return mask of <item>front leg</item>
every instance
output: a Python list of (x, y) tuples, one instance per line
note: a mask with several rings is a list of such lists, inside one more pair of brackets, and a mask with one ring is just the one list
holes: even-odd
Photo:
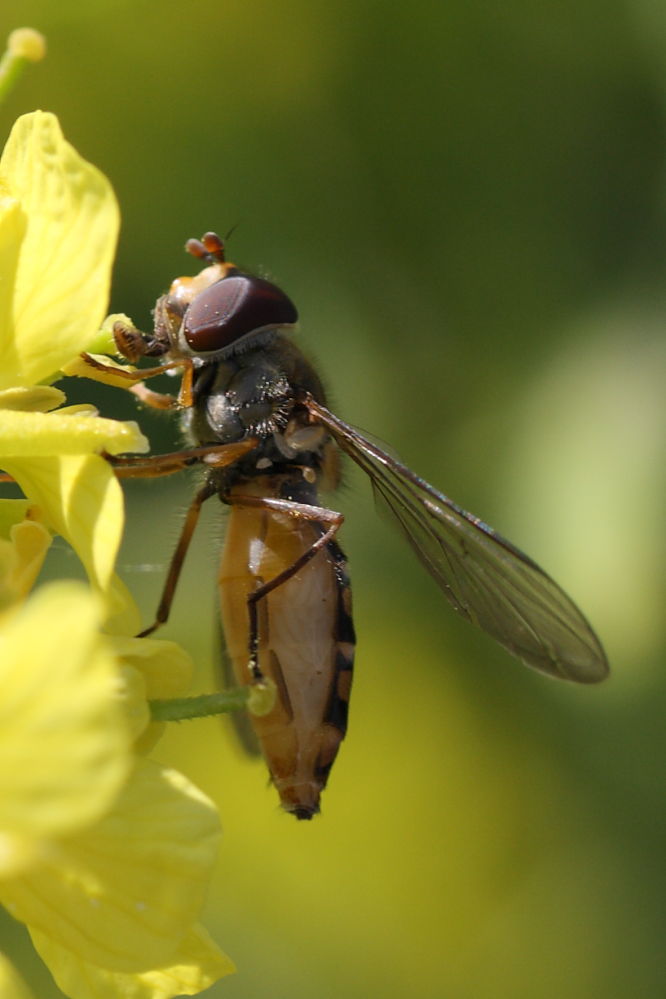
[(118, 478), (152, 478), (170, 475), (196, 464), (201, 464), (213, 468), (223, 468), (235, 463), (256, 447), (259, 442), (257, 438), (249, 438), (236, 443), (203, 446), (181, 450), (160, 455), (138, 456), (119, 455), (121, 456), (103, 455), (113, 467)]
[[(151, 368), (141, 369), (127, 367), (114, 363), (109, 359), (108, 364), (85, 352), (80, 355), (80, 359), (67, 367), (65, 373), (82, 377), (88, 377), (99, 382), (131, 391), (141, 402), (154, 408), (162, 409), (189, 408), (193, 403), (192, 392), (193, 367), (191, 359), (186, 358), (168, 362)], [(177, 397), (152, 391), (143, 384), (145, 380), (178, 368), (183, 369), (183, 376), (179, 393)]]
[[(151, 478), (169, 475), (197, 463), (202, 463), (212, 468), (223, 468), (233, 464), (256, 447), (258, 442), (255, 437), (237, 443), (203, 446), (166, 454), (145, 457), (125, 456), (105, 456), (119, 478)], [(185, 558), (198, 521), (203, 503), (218, 491), (212, 483), (207, 482), (196, 494), (188, 510), (175, 551), (172, 557), (159, 604), (153, 623), (136, 637), (146, 637), (167, 621)]]

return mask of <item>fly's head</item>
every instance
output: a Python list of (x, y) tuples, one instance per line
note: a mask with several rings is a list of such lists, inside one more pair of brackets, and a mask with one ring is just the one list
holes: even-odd
[(167, 358), (171, 360), (190, 359), (196, 367), (226, 359), (237, 353), (258, 345), (278, 330), (293, 327), (298, 318), (295, 306), (283, 291), (267, 280), (243, 272), (226, 260), (223, 239), (209, 231), (200, 240), (190, 239), (186, 245), (187, 251), (208, 265), (194, 277), (177, 277), (167, 293), (158, 299), (154, 312), (154, 333), (148, 336), (121, 326), (114, 331), (119, 352), (133, 361), (142, 356)]

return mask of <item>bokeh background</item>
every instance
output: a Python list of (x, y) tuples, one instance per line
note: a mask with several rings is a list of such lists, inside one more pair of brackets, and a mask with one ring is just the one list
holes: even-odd
[[(319, 362), (338, 413), (390, 443), (419, 472), (526, 549), (569, 590), (601, 633), (613, 665), (612, 679), (596, 690), (572, 687), (531, 674), (453, 615), (397, 535), (375, 514), (368, 484), (350, 467), (337, 504), (348, 516), (343, 538), (352, 566), (359, 645), (350, 729), (316, 821), (298, 824), (280, 811), (261, 762), (245, 760), (219, 721), (179, 727), (159, 745), (159, 758), (184, 770), (220, 803), (226, 834), (205, 921), (238, 964), (240, 974), (213, 987), (211, 997), (477, 999), (616, 999), (664, 996), (665, 750), (663, 401), (666, 246), (666, 9), (647, 0), (505, 0), (328, 3), (323, 0), (227, 0), (223, 2), (28, 0), (1, 15), (4, 32), (25, 22), (47, 33), (50, 50), (1, 111), (5, 133), (16, 115), (38, 107), (58, 112), (67, 137), (113, 180), (124, 219), (111, 306), (147, 326), (155, 299), (177, 275), (195, 269), (181, 249), (187, 237), (238, 224), (230, 243), (233, 258), (281, 283), (301, 309), (300, 344)], [(185, 478), (128, 487), (129, 528), (120, 567), (149, 621), (192, 484)], [(197, 690), (211, 689), (214, 671), (213, 578), (222, 517), (211, 502), (165, 633), (190, 649), (197, 661)], [(42, 999), (59, 994), (23, 945), (22, 928), (3, 921), (0, 933)], [(157, 452), (179, 440), (172, 420), (144, 412), (139, 417)], [(132, 399), (99, 389), (104, 415), (135, 416)], [(61, 545), (51, 569), (73, 575), (76, 564)]]

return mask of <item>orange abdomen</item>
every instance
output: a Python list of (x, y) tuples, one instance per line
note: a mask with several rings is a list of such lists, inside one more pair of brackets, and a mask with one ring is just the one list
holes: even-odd
[[(268, 716), (250, 718), (284, 808), (302, 818), (311, 818), (319, 809), (319, 798), (346, 729), (347, 707), (351, 684), (354, 648), (350, 592), (344, 555), (333, 541), (296, 573), (258, 602), (259, 667), (274, 682), (277, 688), (276, 706)], [(273, 511), (234, 503), (232, 491), (230, 515), (219, 575), (221, 617), (229, 656), (238, 684), (249, 684), (247, 594), (289, 568), (319, 535), (318, 524)], [(276, 495), (267, 489), (268, 480), (256, 480), (238, 487), (239, 494)]]

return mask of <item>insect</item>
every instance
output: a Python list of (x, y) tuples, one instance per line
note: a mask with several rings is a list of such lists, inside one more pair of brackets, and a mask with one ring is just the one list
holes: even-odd
[(152, 335), (120, 322), (113, 328), (117, 346), (126, 359), (157, 358), (158, 366), (132, 376), (143, 378), (175, 367), (184, 371), (178, 400), (150, 391), (142, 381), (132, 389), (146, 404), (179, 410), (189, 448), (170, 455), (114, 458), (119, 476), (163, 475), (199, 462), (207, 471), (191, 505), (167, 577), (155, 622), (141, 634), (148, 634), (167, 620), (180, 570), (203, 503), (214, 495), (231, 509), (218, 576), (221, 619), (235, 676), (241, 685), (269, 676), (277, 685), (276, 705), (268, 716), (251, 720), (283, 806), (300, 819), (310, 819), (319, 809), (320, 796), (346, 730), (355, 641), (346, 558), (336, 538), (344, 515), (320, 504), (319, 494), (338, 485), (340, 452), (349, 456), (369, 475), (376, 494), (456, 612), (485, 631), (525, 664), (549, 675), (583, 683), (600, 682), (609, 672), (605, 654), (593, 630), (567, 594), (526, 555), (328, 410), (319, 375), (286, 335), (297, 321), (296, 307), (280, 288), (227, 262), (222, 238), (208, 232), (199, 240), (189, 240), (185, 248), (207, 265), (196, 276), (178, 278), (156, 304)]

